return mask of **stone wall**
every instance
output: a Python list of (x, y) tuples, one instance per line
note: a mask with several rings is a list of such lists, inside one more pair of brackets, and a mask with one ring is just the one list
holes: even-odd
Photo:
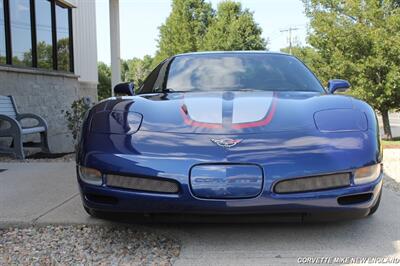
[(80, 83), (79, 96), (80, 98), (85, 97), (89, 97), (93, 103), (98, 101), (97, 84), (98, 83), (88, 82), (78, 82)]
[[(78, 80), (78, 76), (72, 74), (47, 71), (0, 66), (0, 95), (13, 95), (20, 113), (34, 113), (40, 115), (47, 121), (49, 128), (49, 139), (50, 149), (52, 153), (70, 152), (74, 150), (74, 141), (67, 127), (67, 122), (61, 110), (69, 110), (73, 101), (85, 96), (89, 96), (93, 100), (97, 100), (97, 87), (85, 85), (81, 88), (81, 84)], [(38, 140), (35, 137), (29, 136), (24, 140), (29, 141)]]

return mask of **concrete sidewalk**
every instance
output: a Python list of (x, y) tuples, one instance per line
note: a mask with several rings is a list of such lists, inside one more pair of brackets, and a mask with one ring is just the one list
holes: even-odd
[(6, 169), (0, 173), (0, 226), (13, 225), (17, 224), (54, 223), (60, 224), (79, 223), (89, 224), (96, 223), (105, 223), (97, 219), (90, 218), (83, 209), (81, 205), (78, 186), (76, 180), (75, 167), (75, 163), (69, 163), (0, 163), (0, 169)]

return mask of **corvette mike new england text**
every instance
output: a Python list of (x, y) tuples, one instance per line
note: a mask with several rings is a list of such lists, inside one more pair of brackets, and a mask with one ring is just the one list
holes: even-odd
[(311, 256), (307, 257), (298, 257), (296, 261), (300, 264), (400, 264), (400, 257), (372, 257), (374, 256), (368, 257), (333, 257), (335, 256), (329, 257), (314, 257)]

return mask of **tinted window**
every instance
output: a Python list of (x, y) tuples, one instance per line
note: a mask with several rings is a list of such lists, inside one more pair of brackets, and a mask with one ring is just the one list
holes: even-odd
[(250, 54), (242, 53), (232, 54), (234, 53), (220, 54), (202, 54), (177, 56), (172, 62), (169, 70), (166, 88), (178, 91), (209, 90), (238, 90), (243, 89), (273, 91), (309, 91), (324, 92), (324, 90), (313, 74), (297, 59), (290, 56), (275, 54), (256, 53)]
[(13, 0), (9, 1), (10, 5), (10, 15), (11, 29), (12, 51), (12, 63), (15, 65), (32, 66), (32, 46), (31, 35), (30, 0)]
[(4, 5), (3, 0), (0, 0), (0, 64), (4, 64), (6, 63), (6, 59), (5, 34), (4, 15)]
[(69, 39), (69, 20), (68, 9), (60, 6), (56, 4), (56, 20), (57, 28), (56, 26), (57, 36), (57, 46), (58, 66), (58, 70), (70, 71), (70, 49), (69, 44), (70, 46)]
[(159, 80), (159, 81), (164, 79), (165, 73), (164, 71), (160, 71), (165, 67), (163, 67), (166, 63), (162, 62), (164, 63), (159, 64), (149, 75), (144, 82), (140, 89), (138, 93), (150, 93), (157, 89), (158, 85), (155, 84), (157, 84), (157, 80)]
[(35, 4), (36, 18), (37, 45), (37, 63), (39, 68), (53, 69), (52, 35), (51, 4), (49, 0), (36, 0)]

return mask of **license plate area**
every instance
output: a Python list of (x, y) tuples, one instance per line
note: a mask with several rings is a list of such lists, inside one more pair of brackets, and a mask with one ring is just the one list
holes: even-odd
[(193, 166), (190, 172), (190, 185), (193, 195), (199, 198), (214, 199), (232, 199), (251, 198), (255, 197), (261, 193), (263, 186), (263, 172), (260, 166), (252, 164), (204, 164)]

